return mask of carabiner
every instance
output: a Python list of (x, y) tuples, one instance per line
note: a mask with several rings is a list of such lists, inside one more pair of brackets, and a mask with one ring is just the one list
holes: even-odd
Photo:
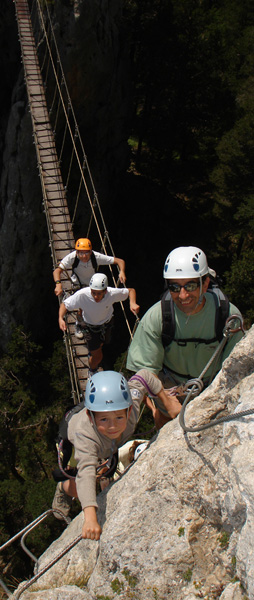
[[(243, 320), (242, 315), (237, 314), (233, 314), (228, 317), (226, 321), (225, 326), (223, 330), (223, 336), (226, 337), (227, 337), (237, 332), (242, 331), (244, 334), (245, 332), (243, 325)], [(231, 322), (236, 320), (237, 319), (238, 319), (240, 323), (238, 327), (232, 328), (231, 327)]]
[(184, 386), (183, 387), (184, 393), (189, 394), (189, 398), (199, 395), (202, 391), (204, 387), (204, 385), (203, 381), (199, 378), (194, 378), (189, 380), (188, 380)]

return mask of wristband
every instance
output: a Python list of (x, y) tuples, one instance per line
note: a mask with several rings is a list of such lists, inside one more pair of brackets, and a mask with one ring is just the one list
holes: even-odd
[(55, 281), (55, 284), (60, 284), (61, 282), (62, 281), (59, 280)]

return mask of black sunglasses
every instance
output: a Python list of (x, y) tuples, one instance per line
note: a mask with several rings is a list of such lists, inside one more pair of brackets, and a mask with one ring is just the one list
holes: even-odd
[(183, 288), (188, 292), (195, 292), (200, 285), (200, 283), (195, 281), (190, 281), (185, 284), (186, 285), (181, 285), (177, 283), (168, 283), (168, 288), (170, 292), (175, 293), (180, 293), (181, 289)]

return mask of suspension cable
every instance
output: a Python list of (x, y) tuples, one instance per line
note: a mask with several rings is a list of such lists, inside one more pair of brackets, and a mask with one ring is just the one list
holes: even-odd
[[(79, 186), (76, 198), (76, 202), (74, 208), (72, 220), (72, 226), (74, 223), (75, 219), (78, 205), (80, 197), (80, 195), (82, 187), (82, 175), (80, 178)], [(82, 171), (84, 171), (84, 163), (83, 161)]]
[[(96, 199), (96, 204), (102, 223), (104, 231), (106, 231), (106, 226), (96, 191), (83, 145), (71, 100), (68, 90), (57, 45), (48, 5), (46, 2), (47, 15), (51, 28), (51, 34), (54, 41), (57, 58), (60, 67), (66, 93), (71, 110), (74, 123), (75, 131), (77, 134), (81, 149), (83, 158), (82, 163), (84, 162), (88, 173), (93, 192), (93, 198)], [(94, 208), (94, 204), (91, 198), (84, 175), (81, 162), (67, 113), (58, 79), (57, 81), (58, 89), (69, 130), (70, 135), (76, 156), (77, 161), (90, 205), (91, 210), (97, 229), (105, 254), (107, 254), (105, 246), (104, 246), (101, 232)], [(41, 21), (45, 34), (49, 52), (51, 58), (52, 66), (55, 78), (57, 77), (55, 66), (46, 30), (42, 12), (39, 0), (37, 0), (37, 5), (40, 15)], [(113, 249), (110, 242), (110, 247), (114, 257)]]

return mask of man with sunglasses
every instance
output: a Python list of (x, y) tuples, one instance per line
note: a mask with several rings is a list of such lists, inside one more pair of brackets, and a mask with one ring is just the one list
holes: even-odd
[[(132, 371), (136, 371), (141, 368), (146, 368), (159, 375), (165, 387), (171, 389), (186, 383), (190, 379), (199, 377), (201, 373), (208, 363), (219, 343), (216, 328), (216, 304), (214, 298), (214, 294), (208, 293), (210, 274), (215, 274), (208, 266), (206, 255), (198, 247), (176, 247), (168, 256), (165, 263), (163, 275), (171, 298), (171, 310), (173, 314), (168, 316), (174, 320), (174, 333), (168, 344), (163, 343), (163, 330), (164, 326), (162, 308), (162, 301), (158, 302), (149, 309), (140, 322), (129, 349), (127, 361), (127, 368)], [(220, 369), (224, 360), (230, 353), (243, 334), (240, 332), (233, 335), (226, 344), (214, 371), (213, 365), (208, 369), (203, 384), (208, 385)], [(161, 405), (156, 400), (156, 405), (151, 407), (157, 429), (164, 425), (169, 419)], [(227, 316), (241, 313), (233, 304), (229, 303)], [(179, 401), (179, 413), (182, 408)]]

